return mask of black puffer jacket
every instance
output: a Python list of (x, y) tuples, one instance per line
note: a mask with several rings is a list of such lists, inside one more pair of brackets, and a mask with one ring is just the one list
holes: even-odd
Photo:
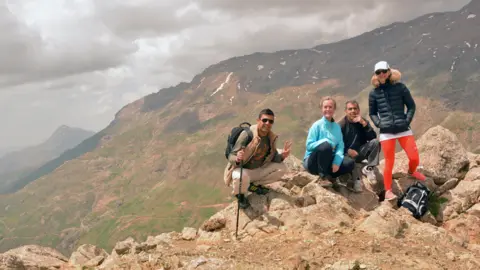
[[(408, 88), (403, 83), (397, 82), (392, 82), (389, 79), (385, 84), (379, 85), (369, 93), (369, 115), (374, 125), (380, 129), (380, 133), (399, 133), (410, 129), (410, 124), (414, 117), (416, 106)], [(405, 105), (407, 108), (407, 112), (405, 112)]]

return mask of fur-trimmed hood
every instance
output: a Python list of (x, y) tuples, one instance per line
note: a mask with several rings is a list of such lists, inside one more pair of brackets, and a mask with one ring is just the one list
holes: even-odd
[[(395, 69), (391, 68), (391, 74), (389, 79), (392, 84), (396, 83), (397, 82), (401, 79), (401, 72), (397, 69)], [(374, 73), (371, 79), (371, 83), (375, 88), (379, 86), (379, 82), (376, 75)]]

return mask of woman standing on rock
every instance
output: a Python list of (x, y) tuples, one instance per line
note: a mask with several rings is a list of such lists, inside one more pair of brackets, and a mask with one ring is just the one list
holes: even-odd
[(336, 103), (334, 99), (330, 97), (324, 97), (319, 103), (323, 117), (315, 122), (309, 130), (306, 142), (306, 150), (303, 161), (303, 166), (309, 173), (323, 177), (329, 177), (334, 179), (341, 175), (352, 172), (354, 165), (354, 161), (349, 157), (344, 155), (344, 147), (342, 131), (339, 125), (334, 121), (333, 116), (336, 109)]
[[(375, 87), (369, 94), (369, 115), (374, 125), (380, 129), (379, 139), (385, 159), (384, 175), (385, 195), (385, 199), (392, 200), (397, 197), (392, 191), (392, 171), (394, 166), (396, 141), (397, 139), (408, 156), (409, 162), (408, 174), (419, 180), (424, 181), (426, 177), (416, 170), (419, 163), (419, 155), (415, 140), (410, 125), (414, 116), (416, 106), (408, 88), (402, 83), (398, 82), (401, 77), (401, 73), (395, 69), (391, 69), (387, 62), (381, 61), (375, 65), (371, 83)], [(405, 113), (405, 107), (407, 107), (407, 112)]]

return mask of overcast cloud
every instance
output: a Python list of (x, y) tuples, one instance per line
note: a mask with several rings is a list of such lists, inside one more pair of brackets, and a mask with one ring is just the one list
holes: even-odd
[(406, 21), (427, 13), (458, 10), (470, 1), (432, 0), (341, 0), (160, 0), (47, 0), (43, 1), (23, 0), (11, 0), (0, 4), (0, 100), (0, 119), (2, 126), (0, 137), (0, 148), (36, 144), (46, 139), (56, 128), (62, 124), (98, 131), (107, 126), (117, 111), (126, 104), (161, 88), (170, 86), (182, 81), (190, 81), (192, 77), (210, 65), (230, 57), (258, 52), (268, 52), (284, 49), (305, 48), (350, 37), (396, 21)]

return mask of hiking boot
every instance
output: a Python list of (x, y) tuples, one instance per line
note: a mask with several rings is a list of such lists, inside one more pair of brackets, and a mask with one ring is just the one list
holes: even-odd
[(326, 188), (332, 187), (332, 182), (327, 180), (328, 179), (325, 179), (321, 176), (319, 176), (315, 182), (316, 183), (320, 185), (321, 187)]
[(255, 193), (259, 195), (264, 195), (268, 193), (269, 191), (269, 189), (259, 185), (258, 186), (251, 183), (248, 189), (248, 191)]
[(354, 192), (355, 192), (359, 193), (363, 191), (361, 183), (361, 181), (362, 180), (358, 179), (356, 180), (355, 180), (353, 184), (353, 188)]
[(372, 166), (364, 166), (362, 169), (362, 174), (364, 174), (367, 178), (368, 182), (373, 186), (377, 184), (376, 176)]
[(249, 207), (250, 205), (249, 201), (248, 200), (245, 196), (244, 194), (238, 194), (236, 195), (238, 202), (238, 204), (241, 209), (245, 209)]
[(398, 197), (390, 190), (387, 190), (385, 193), (385, 200), (392, 201), (390, 200), (394, 200)]
[(347, 174), (343, 174), (345, 175), (342, 175), (336, 178), (337, 183), (339, 183), (341, 185), (346, 186), (349, 182), (353, 183), (353, 179), (352, 179), (351, 175)]
[(360, 178), (356, 180), (348, 181), (348, 182), (345, 186), (346, 188), (352, 192), (359, 193), (363, 191)]
[(410, 173), (409, 171), (408, 175), (411, 176), (420, 181), (425, 181), (426, 179), (425, 175), (424, 175), (421, 173), (417, 171), (413, 172), (415, 173)]
[[(338, 178), (334, 178), (330, 176), (327, 176), (326, 179), (332, 184), (331, 187), (332, 188), (337, 191), (339, 191), (342, 184), (341, 184), (339, 179)], [(346, 186), (345, 183), (344, 186)]]

